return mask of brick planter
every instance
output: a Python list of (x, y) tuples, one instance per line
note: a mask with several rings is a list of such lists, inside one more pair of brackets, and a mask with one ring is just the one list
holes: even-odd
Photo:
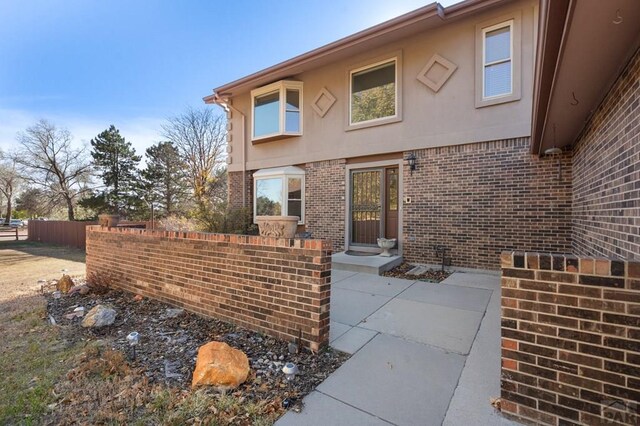
[(286, 340), (293, 340), (301, 329), (304, 344), (315, 351), (328, 342), (331, 265), (330, 242), (323, 240), (305, 240), (281, 239), (253, 236), (106, 228), (92, 226), (87, 228), (87, 273), (105, 271), (115, 273), (123, 277), (117, 284), (124, 289), (202, 314), (224, 320)]

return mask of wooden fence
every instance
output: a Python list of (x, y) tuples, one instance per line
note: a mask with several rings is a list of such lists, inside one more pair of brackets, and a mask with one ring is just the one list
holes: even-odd
[(13, 228), (5, 226), (4, 226), (0, 224), (0, 241), (5, 240), (3, 241), (12, 240), (18, 241), (19, 239), (19, 232), (18, 228)]
[[(28, 240), (30, 241), (54, 244), (85, 249), (86, 245), (86, 226), (97, 225), (98, 221), (48, 221), (30, 220), (28, 223)], [(124, 221), (119, 222), (118, 227), (127, 228), (150, 228), (152, 223), (143, 221)]]
[(92, 225), (96, 225), (98, 222), (88, 221), (48, 221), (30, 220), (28, 223), (28, 240), (33, 241), (61, 245), (85, 249), (86, 245), (86, 227)]

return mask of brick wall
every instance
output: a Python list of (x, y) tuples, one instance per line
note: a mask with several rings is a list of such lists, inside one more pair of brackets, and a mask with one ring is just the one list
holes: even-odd
[(87, 274), (100, 271), (112, 272), (121, 275), (118, 285), (125, 290), (160, 300), (201, 314), (218, 318), (283, 339), (293, 340), (301, 329), (306, 345), (315, 350), (328, 342), (331, 263), (331, 251), (327, 240), (291, 240), (251, 236), (102, 228), (98, 226), (87, 227)]
[(316, 162), (306, 164), (305, 190), (306, 216), (306, 230), (311, 232), (314, 238), (329, 239), (335, 252), (344, 250), (345, 216), (346, 203), (345, 198), (346, 190), (345, 185), (346, 159)]
[[(239, 209), (243, 207), (242, 192), (242, 180), (243, 172), (229, 172), (227, 181), (228, 191), (228, 205), (233, 209)], [(247, 208), (252, 209), (253, 203), (253, 171), (247, 171), (245, 175), (245, 190), (246, 198), (245, 200)]]
[(607, 424), (608, 419), (616, 419), (610, 424), (639, 424), (638, 403), (640, 396), (640, 263), (584, 257), (530, 253), (503, 253), (502, 261), (502, 411), (536, 422), (553, 425), (566, 424)]
[(574, 149), (573, 166), (574, 170), (573, 219), (573, 253), (640, 260), (640, 50), (634, 56), (590, 121)]
[(525, 250), (567, 252), (571, 249), (571, 153), (561, 155), (562, 177), (558, 179), (557, 159), (541, 158), (529, 154), (530, 144), (529, 138), (516, 139), (420, 150), (416, 151), (417, 169), (412, 173), (404, 166), (404, 196), (411, 196), (412, 202), (404, 205), (404, 257), (409, 261), (423, 263), (438, 263), (432, 245), (445, 245), (455, 266), (498, 269), (500, 264), (500, 253), (505, 250)]

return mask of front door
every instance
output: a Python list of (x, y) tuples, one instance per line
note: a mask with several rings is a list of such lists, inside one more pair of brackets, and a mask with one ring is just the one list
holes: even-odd
[(377, 246), (377, 238), (383, 237), (388, 238), (398, 238), (398, 167), (382, 168), (355, 170), (351, 172), (350, 187), (351, 191), (350, 232), (350, 246)]

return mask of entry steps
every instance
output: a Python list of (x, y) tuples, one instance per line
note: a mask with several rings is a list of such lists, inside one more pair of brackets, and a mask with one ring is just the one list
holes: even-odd
[(377, 255), (351, 255), (344, 252), (332, 254), (332, 269), (356, 272), (375, 274), (379, 275), (381, 273), (389, 270), (401, 264), (403, 260), (402, 256), (394, 255), (390, 257), (384, 257)]

